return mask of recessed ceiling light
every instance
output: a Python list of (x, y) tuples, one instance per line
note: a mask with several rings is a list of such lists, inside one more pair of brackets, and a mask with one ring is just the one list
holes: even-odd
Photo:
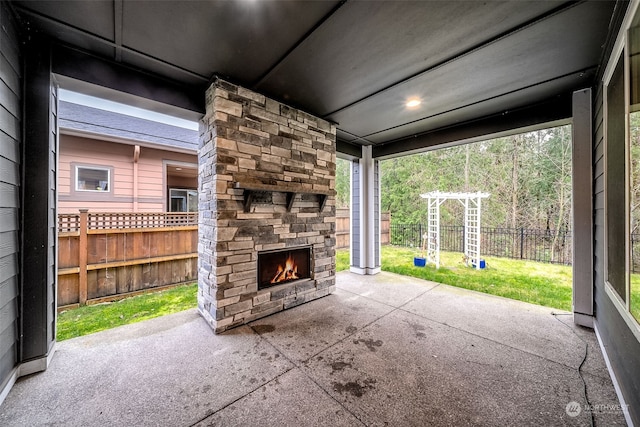
[(180, 171), (183, 169), (180, 167), (176, 167), (175, 169), (176, 171)]
[(406, 107), (409, 108), (414, 108), (420, 105), (421, 104), (421, 100), (416, 98), (410, 98), (406, 103)]

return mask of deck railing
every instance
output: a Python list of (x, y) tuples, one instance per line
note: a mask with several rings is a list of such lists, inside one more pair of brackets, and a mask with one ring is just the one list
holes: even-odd
[[(150, 213), (122, 213), (100, 212), (87, 212), (87, 230), (122, 229), (156, 228), (194, 226), (198, 226), (198, 213), (194, 212), (178, 213), (174, 212)], [(80, 229), (80, 220), (81, 213), (73, 214), (59, 214), (58, 219), (58, 231), (61, 233), (76, 232)]]

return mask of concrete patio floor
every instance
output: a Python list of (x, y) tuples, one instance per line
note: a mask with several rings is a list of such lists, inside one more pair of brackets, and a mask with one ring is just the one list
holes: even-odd
[[(597, 426), (626, 425), (593, 330), (576, 327), (569, 313), (387, 273), (364, 277), (341, 271), (338, 275), (336, 293), (215, 336), (195, 309), (59, 343), (49, 370), (19, 380), (0, 408), (0, 426), (62, 425), (67, 426), (105, 425), (114, 426), (298, 426), (315, 425), (340, 426), (417, 425), (448, 426), (471, 425), (591, 425), (591, 413)], [(566, 409), (570, 401), (580, 404), (578, 416), (569, 416)], [(590, 411), (585, 398), (585, 383), (588, 403), (597, 410)]]

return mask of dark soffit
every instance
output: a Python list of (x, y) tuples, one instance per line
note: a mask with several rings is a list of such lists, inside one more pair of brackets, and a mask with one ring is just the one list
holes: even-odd
[[(59, 1), (18, 1), (13, 3), (29, 30), (41, 33), (73, 48), (149, 76), (153, 75), (176, 82), (175, 87), (192, 87), (198, 93), (215, 74), (337, 123), (339, 139), (358, 145), (388, 145), (406, 138), (469, 123), (593, 85), (606, 39), (615, 2), (606, 1), (438, 2), (392, 2), (326, 1), (322, 2), (272, 1), (220, 1), (158, 2), (117, 0), (93, 2)], [(423, 98), (422, 106), (408, 111), (403, 105), (410, 96)], [(79, 69), (73, 78), (94, 79), (89, 70)]]

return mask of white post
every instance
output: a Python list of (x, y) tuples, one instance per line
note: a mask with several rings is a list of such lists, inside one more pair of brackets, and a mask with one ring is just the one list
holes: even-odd
[(379, 254), (380, 232), (379, 198), (376, 193), (380, 189), (377, 184), (376, 161), (372, 157), (372, 146), (362, 146), (362, 156), (357, 165), (354, 163), (352, 186), (357, 187), (352, 194), (352, 240), (355, 244), (351, 248), (352, 253), (350, 271), (359, 274), (376, 274), (381, 271)]

